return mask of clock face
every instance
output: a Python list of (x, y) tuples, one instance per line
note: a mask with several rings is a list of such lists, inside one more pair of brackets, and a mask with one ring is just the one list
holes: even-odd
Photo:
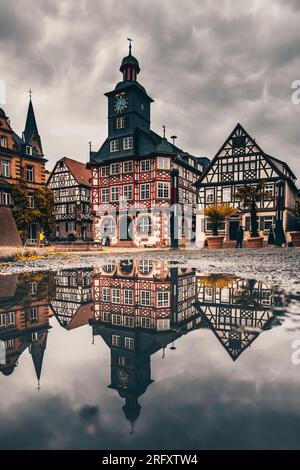
[(128, 387), (129, 377), (128, 373), (123, 369), (119, 369), (117, 370), (117, 374), (119, 385), (119, 386), (123, 388), (127, 388)]
[(116, 95), (115, 96), (116, 100), (114, 106), (114, 110), (118, 113), (122, 113), (128, 106), (128, 98), (126, 97), (124, 92)]

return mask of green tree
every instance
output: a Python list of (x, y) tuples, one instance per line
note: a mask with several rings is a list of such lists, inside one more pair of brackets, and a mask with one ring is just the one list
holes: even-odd
[(19, 183), (12, 186), (12, 194), (14, 205), (12, 212), (21, 238), (24, 244), (25, 243), (28, 235), (28, 228), (29, 224), (34, 223), (39, 224), (46, 236), (49, 239), (54, 230), (54, 196), (52, 191), (47, 187), (40, 188), (34, 192), (34, 208), (29, 208), (29, 192), (25, 181), (21, 180)]
[(236, 190), (235, 195), (235, 199), (240, 200), (244, 210), (250, 209), (251, 230), (250, 233), (251, 237), (259, 237), (258, 225), (257, 208), (257, 202), (261, 201), (265, 194), (264, 187), (264, 183), (259, 183), (255, 185), (246, 184)]
[(236, 209), (226, 204), (221, 204), (217, 205), (211, 205), (205, 208), (204, 212), (205, 214), (208, 218), (209, 219), (212, 226), (213, 235), (218, 237), (218, 230), (221, 222), (222, 222), (228, 217), (235, 215), (237, 211)]
[(12, 213), (16, 223), (22, 242), (25, 243), (28, 233), (28, 226), (32, 221), (32, 209), (29, 208), (29, 194), (27, 186), (25, 182), (22, 179), (18, 184), (14, 184), (11, 189), (12, 199), (13, 197), (14, 206), (12, 209)]
[(39, 222), (45, 234), (46, 238), (50, 238), (54, 231), (55, 224), (54, 211), (54, 195), (52, 190), (48, 187), (44, 187), (37, 190), (35, 194), (35, 204), (36, 210), (40, 213), (37, 216)]

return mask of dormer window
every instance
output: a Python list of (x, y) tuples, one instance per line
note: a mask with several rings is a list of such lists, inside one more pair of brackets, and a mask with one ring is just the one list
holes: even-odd
[(110, 142), (110, 152), (115, 152), (119, 150), (119, 141), (117, 140), (113, 140), (111, 141)]
[(26, 146), (26, 154), (28, 155), (32, 155), (32, 147), (30, 146)]
[(133, 137), (127, 137), (123, 139), (123, 149), (125, 150), (134, 148), (133, 147)]
[(7, 148), (7, 138), (5, 136), (1, 136), (0, 139), (0, 143), (1, 147)]

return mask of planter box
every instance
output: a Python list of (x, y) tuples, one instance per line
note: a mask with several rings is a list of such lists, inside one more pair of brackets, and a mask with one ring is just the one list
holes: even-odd
[(223, 245), (224, 236), (209, 236), (208, 238), (207, 236), (208, 248), (211, 249), (220, 249), (224, 246)]
[(294, 231), (290, 232), (290, 233), (292, 245), (294, 247), (300, 247), (300, 231)]
[(263, 237), (251, 237), (247, 239), (247, 247), (252, 248), (259, 248), (263, 247)]

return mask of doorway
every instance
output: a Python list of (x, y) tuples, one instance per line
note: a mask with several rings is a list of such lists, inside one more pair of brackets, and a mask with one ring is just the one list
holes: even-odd
[(237, 232), (239, 228), (240, 224), (239, 220), (232, 220), (234, 221), (229, 221), (229, 240), (236, 240), (237, 236)]
[(125, 241), (132, 241), (133, 237), (132, 219), (129, 217), (122, 217), (120, 220), (119, 230), (120, 236), (120, 240)]

